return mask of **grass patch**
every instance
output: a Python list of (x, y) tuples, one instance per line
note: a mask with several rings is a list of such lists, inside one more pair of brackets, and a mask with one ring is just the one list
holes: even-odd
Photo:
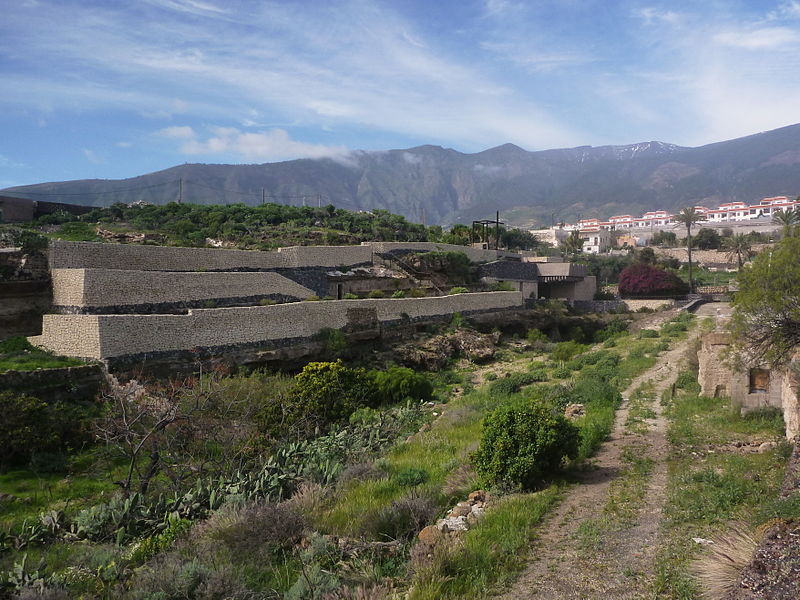
[(559, 498), (561, 487), (552, 486), (538, 493), (506, 496), (493, 505), (481, 522), (463, 536), (463, 542), (443, 547), (435, 554), (430, 565), (418, 570), (413, 579), (411, 591), (407, 597), (411, 600), (430, 600), (456, 598), (486, 598), (494, 591), (511, 582), (525, 564), (526, 550), (535, 535), (535, 528)]
[(0, 372), (13, 370), (18, 371), (28, 371), (38, 369), (56, 368), (83, 365), (84, 361), (69, 357), (61, 357), (31, 345), (26, 338), (21, 336), (8, 339), (0, 342)]
[(743, 418), (727, 399), (711, 399), (698, 396), (690, 375), (680, 374), (677, 396), (667, 402), (670, 421), (668, 438), (673, 447), (668, 465), (668, 491), (665, 509), (664, 542), (656, 557), (656, 577), (653, 593), (659, 597), (677, 600), (688, 600), (698, 597), (699, 590), (689, 571), (690, 564), (702, 551), (702, 547), (693, 542), (691, 538), (709, 538), (726, 529), (726, 523), (732, 520), (742, 521), (754, 527), (776, 517), (800, 516), (800, 500), (781, 501), (778, 496), (789, 454), (787, 444), (762, 454), (729, 452), (719, 447), (710, 453), (707, 446), (727, 443), (752, 437), (777, 439), (783, 436), (783, 424), (774, 413), (763, 411)]

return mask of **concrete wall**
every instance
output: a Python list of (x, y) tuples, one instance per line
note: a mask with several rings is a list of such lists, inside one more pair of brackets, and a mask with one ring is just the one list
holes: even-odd
[(313, 246), (281, 248), (276, 252), (266, 252), (203, 248), (186, 248), (140, 245), (108, 244), (89, 242), (70, 242), (54, 240), (49, 247), (51, 269), (83, 268), (154, 271), (214, 271), (265, 270), (296, 267), (331, 267), (369, 263), (372, 259), (372, 249), (367, 246)]
[(304, 299), (316, 294), (312, 290), (274, 272), (172, 272), (113, 270), (99, 269), (53, 269), (53, 305), (72, 307), (102, 307), (184, 302), (228, 298), (242, 298), (275, 295)]
[(629, 310), (634, 312), (642, 308), (648, 308), (652, 310), (659, 310), (675, 307), (675, 300), (671, 299), (660, 299), (656, 300), (640, 299), (623, 299), (622, 302)]
[(596, 280), (596, 276), (585, 276), (582, 280), (575, 283), (574, 294), (573, 300), (584, 301), (593, 300), (597, 289)]
[(144, 353), (246, 344), (275, 340), (311, 337), (324, 328), (342, 328), (348, 325), (348, 310), (372, 308), (377, 312), (378, 320), (382, 322), (450, 314), (518, 308), (523, 305), (520, 292), (488, 292), (416, 299), (387, 299), (308, 302), (268, 306), (190, 310), (187, 315), (44, 315), (43, 336), (31, 338), (32, 342), (60, 354), (98, 359)]
[(5, 223), (24, 222), (31, 221), (34, 217), (34, 204), (32, 200), (5, 196), (0, 196), (0, 223)]

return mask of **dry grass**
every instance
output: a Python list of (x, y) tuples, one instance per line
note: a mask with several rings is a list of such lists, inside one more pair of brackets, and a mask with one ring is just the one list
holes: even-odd
[(737, 588), (739, 578), (745, 567), (749, 564), (757, 545), (757, 541), (750, 532), (749, 528), (745, 523), (734, 522), (728, 530), (714, 537), (705, 555), (696, 560), (691, 570), (697, 581), (702, 585), (702, 597), (708, 600), (726, 600)]

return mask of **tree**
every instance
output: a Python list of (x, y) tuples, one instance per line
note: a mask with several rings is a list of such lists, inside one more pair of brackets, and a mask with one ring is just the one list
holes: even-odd
[(563, 240), (561, 244), (563, 251), (570, 255), (574, 256), (580, 253), (583, 247), (583, 241), (578, 230), (573, 230), (568, 237)]
[(536, 250), (541, 244), (540, 240), (528, 231), (515, 228), (509, 229), (501, 229), (500, 237), (502, 246), (511, 251), (516, 250)]
[(669, 232), (660, 230), (654, 234), (651, 239), (651, 244), (657, 246), (663, 246), (672, 247), (676, 245), (677, 239), (675, 232)]
[(659, 268), (642, 263), (635, 263), (622, 271), (619, 278), (619, 292), (624, 296), (668, 296), (686, 294), (686, 285), (676, 274)]
[(796, 226), (800, 223), (800, 211), (796, 208), (790, 208), (775, 212), (773, 216), (773, 223), (782, 226), (782, 232), (785, 237), (793, 234)]
[(738, 233), (723, 239), (723, 248), (728, 251), (726, 257), (729, 262), (736, 256), (739, 271), (741, 271), (745, 261), (749, 259), (753, 256), (753, 251), (748, 236), (742, 233)]
[(787, 236), (772, 249), (760, 253), (738, 276), (739, 290), (735, 296), (733, 317), (730, 326), (737, 349), (746, 362), (755, 364), (765, 362), (775, 366), (780, 366), (788, 362), (800, 343), (800, 262), (797, 258), (800, 254), (800, 236)]
[(690, 293), (694, 291), (694, 287), (692, 275), (692, 238), (691, 234), (693, 226), (705, 219), (704, 215), (698, 212), (695, 207), (689, 206), (682, 209), (674, 218), (676, 223), (684, 225), (687, 231), (688, 272), (689, 278), (689, 289)]
[(702, 250), (706, 250), (719, 249), (722, 242), (720, 237), (716, 230), (709, 228), (701, 228), (698, 232), (695, 238), (694, 243), (696, 247)]

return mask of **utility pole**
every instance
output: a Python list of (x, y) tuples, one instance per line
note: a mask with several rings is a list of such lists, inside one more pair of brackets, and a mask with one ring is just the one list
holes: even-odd
[(321, 208), (321, 194), (317, 194), (318, 204), (318, 208)]
[(499, 227), (499, 211), (497, 211), (496, 214), (496, 250), (499, 250), (499, 234), (500, 236)]
[(261, 201), (262, 207), (265, 203), (265, 189), (266, 188), (262, 187), (262, 199)]
[(179, 190), (178, 203), (181, 204), (182, 202), (182, 195), (183, 183), (183, 179), (182, 176), (179, 180)]

